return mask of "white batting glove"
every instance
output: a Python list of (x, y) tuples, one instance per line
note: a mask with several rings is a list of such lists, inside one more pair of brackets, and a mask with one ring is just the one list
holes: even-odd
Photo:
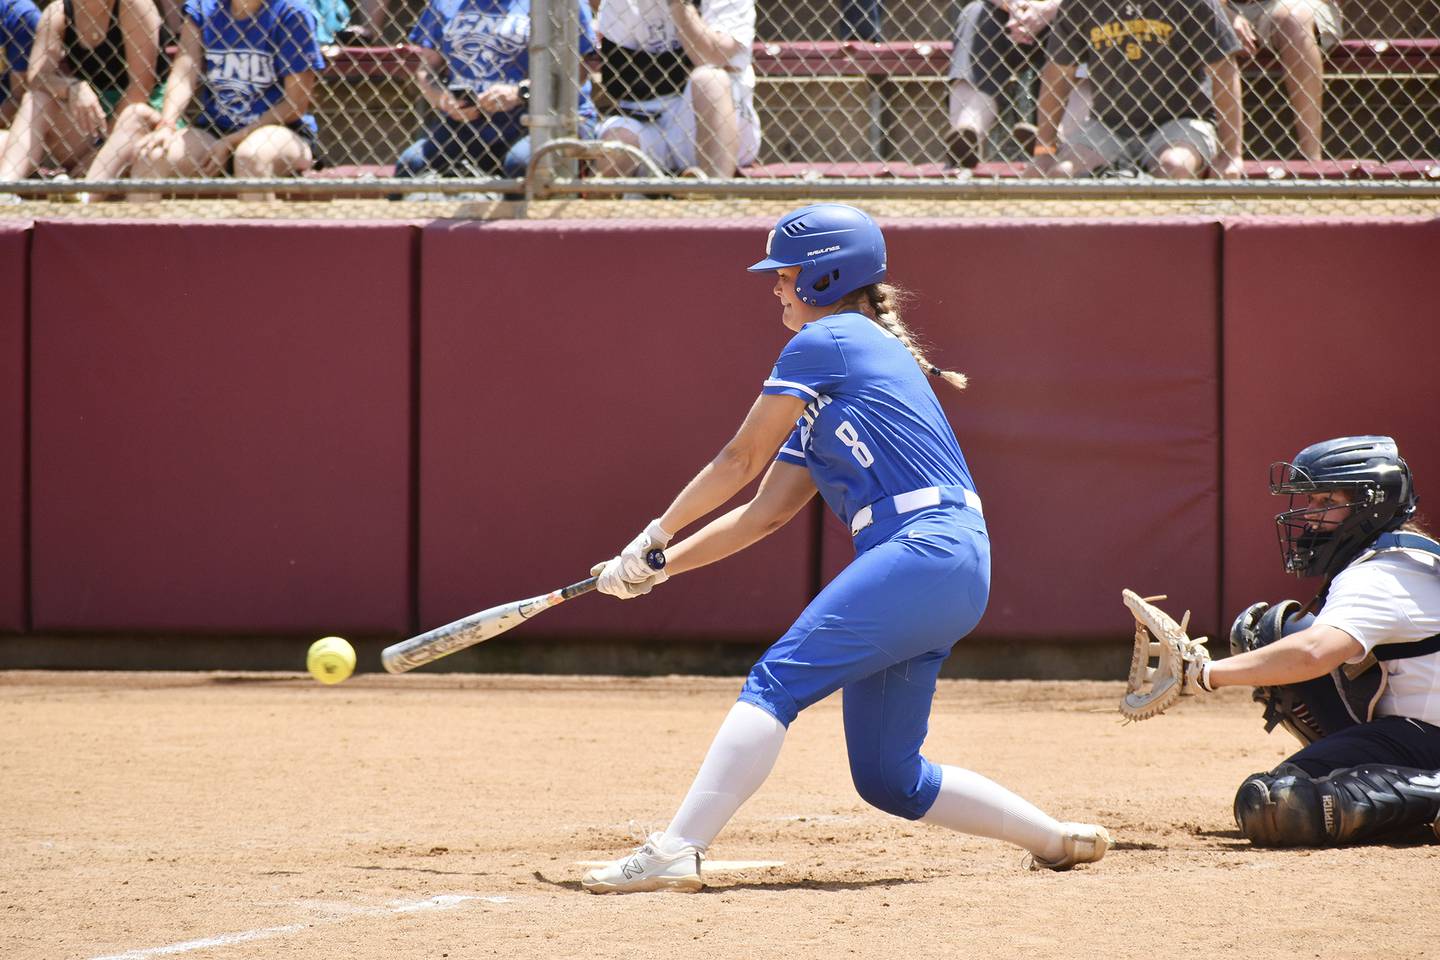
[(650, 571), (650, 576), (640, 581), (632, 581), (625, 578), (622, 574), (623, 559), (617, 556), (609, 561), (595, 565), (591, 570), (592, 576), (598, 577), (596, 589), (600, 592), (624, 600), (632, 599), (648, 594), (654, 585), (669, 578), (663, 571)]
[(651, 550), (658, 549), (662, 550), (667, 547), (673, 535), (664, 530), (658, 518), (649, 523), (644, 530), (631, 541), (619, 555), (622, 562), (621, 574), (625, 580), (636, 583), (655, 577), (657, 573), (649, 564), (646, 557)]

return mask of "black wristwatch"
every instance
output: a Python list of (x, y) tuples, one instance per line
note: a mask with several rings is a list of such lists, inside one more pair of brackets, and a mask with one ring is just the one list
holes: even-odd
[(531, 98), (531, 81), (528, 79), (522, 79), (517, 84), (517, 92), (522, 102), (529, 102)]

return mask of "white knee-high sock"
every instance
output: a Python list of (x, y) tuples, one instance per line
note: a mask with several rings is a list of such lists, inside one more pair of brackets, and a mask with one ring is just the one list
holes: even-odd
[(951, 766), (942, 766), (942, 783), (935, 802), (921, 820), (965, 833), (1003, 840), (1021, 846), (1043, 859), (1057, 860), (1064, 854), (1063, 835), (1059, 822), (1008, 789), (972, 771)]
[(744, 802), (756, 791), (769, 775), (784, 741), (786, 727), (768, 712), (748, 702), (739, 701), (732, 708), (719, 730), (687, 795), (665, 833), (666, 839), (706, 848)]

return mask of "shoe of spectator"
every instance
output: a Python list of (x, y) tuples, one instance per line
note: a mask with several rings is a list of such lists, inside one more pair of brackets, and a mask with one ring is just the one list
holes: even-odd
[(1038, 129), (1035, 124), (1021, 122), (1013, 125), (1011, 129), (1012, 140), (1016, 143), (1022, 156), (1027, 158), (1033, 156), (1035, 146), (1038, 139)]
[(947, 154), (949, 162), (954, 168), (972, 169), (981, 162), (978, 135), (973, 131), (966, 129), (951, 132), (947, 140)]

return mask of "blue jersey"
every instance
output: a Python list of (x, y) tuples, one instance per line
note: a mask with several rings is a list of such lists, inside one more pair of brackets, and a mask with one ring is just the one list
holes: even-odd
[[(429, 0), (408, 38), (414, 44), (440, 52), (445, 59), (449, 73), (447, 85), (451, 90), (483, 91), (487, 87), (497, 83), (516, 84), (530, 75), (528, 51), (531, 33), (530, 0)], [(589, 2), (578, 2), (580, 36), (579, 51), (583, 58), (596, 50)], [(594, 121), (598, 119), (587, 80), (580, 90), (578, 108), (580, 116)], [(512, 112), (517, 116), (525, 110), (523, 106)]]
[(831, 316), (806, 324), (788, 343), (763, 388), (763, 393), (792, 395), (807, 402), (806, 412), (776, 458), (783, 462), (806, 466), (824, 500), (848, 527), (856, 511), (883, 498), (933, 486), (957, 486), (974, 492), (974, 485), (956, 437), (923, 371), (901, 341), (862, 314), (851, 312)]
[[(185, 16), (200, 26), (205, 57), (205, 83), (200, 95), (199, 125), (225, 134), (245, 127), (283, 99), (285, 78), (296, 74), (324, 69), (325, 63), (316, 35), (315, 13), (296, 0), (270, 0), (252, 16), (242, 20), (233, 19), (229, 0), (186, 0)], [(300, 121), (315, 135), (317, 123), (308, 112)]]
[(40, 10), (29, 0), (0, 0), (0, 59), (0, 96), (0, 106), (9, 98), (12, 75), (26, 73), (36, 29), (40, 18)]

